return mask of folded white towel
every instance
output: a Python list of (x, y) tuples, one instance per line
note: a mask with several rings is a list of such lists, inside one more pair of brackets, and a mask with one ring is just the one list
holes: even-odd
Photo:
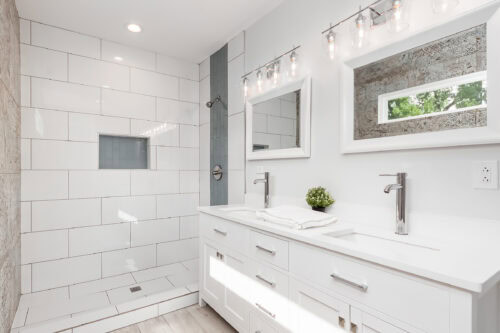
[(281, 206), (277, 207), (257, 211), (256, 216), (270, 222), (278, 224), (297, 229), (304, 229), (314, 227), (318, 227), (327, 225), (337, 221), (337, 218), (332, 215), (303, 208), (292, 206)]

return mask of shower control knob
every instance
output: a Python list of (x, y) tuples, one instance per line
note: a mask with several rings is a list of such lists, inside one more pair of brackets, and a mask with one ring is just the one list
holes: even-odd
[(223, 170), (221, 166), (219, 165), (215, 165), (211, 172), (211, 173), (214, 178), (214, 179), (218, 181), (222, 179), (223, 174)]

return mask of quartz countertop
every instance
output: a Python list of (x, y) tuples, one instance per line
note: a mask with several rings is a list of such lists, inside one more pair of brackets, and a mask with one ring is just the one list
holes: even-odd
[[(240, 206), (208, 206), (199, 208), (200, 212), (238, 223), (253, 228), (321, 248), (339, 253), (397, 270), (458, 288), (477, 293), (482, 293), (500, 281), (500, 258), (497, 245), (479, 243), (465, 246), (461, 242), (441, 241), (418, 236), (400, 236), (390, 232), (346, 222), (340, 220), (330, 226), (300, 230), (285, 227), (262, 220), (251, 215), (251, 208)], [(348, 233), (353, 231), (363, 234), (374, 235), (399, 244), (396, 251), (385, 248), (378, 248), (326, 235)], [(248, 210), (248, 214), (235, 212)]]

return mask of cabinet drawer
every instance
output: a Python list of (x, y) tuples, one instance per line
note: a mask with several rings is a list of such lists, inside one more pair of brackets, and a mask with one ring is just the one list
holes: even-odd
[(280, 272), (277, 270), (266, 265), (257, 262), (251, 261), (248, 266), (249, 268), (248, 273), (252, 279), (256, 282), (255, 286), (266, 293), (268, 289), (272, 295), (275, 293), (285, 298), (288, 298), (289, 282), (288, 275)]
[(248, 242), (248, 229), (235, 223), (205, 214), (200, 214), (200, 229), (201, 235), (216, 242), (216, 244), (231, 248), (241, 252), (246, 250)]
[(288, 271), (289, 242), (287, 241), (263, 234), (258, 232), (250, 231), (249, 254), (253, 257), (257, 259), (265, 261), (277, 266)]
[(440, 288), (424, 281), (420, 281), (395, 272), (393, 273), (366, 262), (355, 260), (340, 254), (292, 242), (290, 246), (290, 273), (302, 278), (312, 285), (317, 285), (328, 289), (337, 294), (341, 294), (362, 304), (427, 332), (449, 332), (449, 310), (450, 294), (445, 288)]
[(256, 311), (252, 311), (250, 314), (250, 333), (277, 333), (279, 332), (277, 328), (262, 317), (262, 315)]

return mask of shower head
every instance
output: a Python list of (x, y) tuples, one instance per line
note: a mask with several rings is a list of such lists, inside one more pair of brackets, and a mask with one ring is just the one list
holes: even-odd
[(221, 102), (221, 100), (220, 96), (218, 96), (212, 101), (208, 101), (206, 104), (206, 105), (208, 108), (212, 108), (215, 103), (217, 103)]

